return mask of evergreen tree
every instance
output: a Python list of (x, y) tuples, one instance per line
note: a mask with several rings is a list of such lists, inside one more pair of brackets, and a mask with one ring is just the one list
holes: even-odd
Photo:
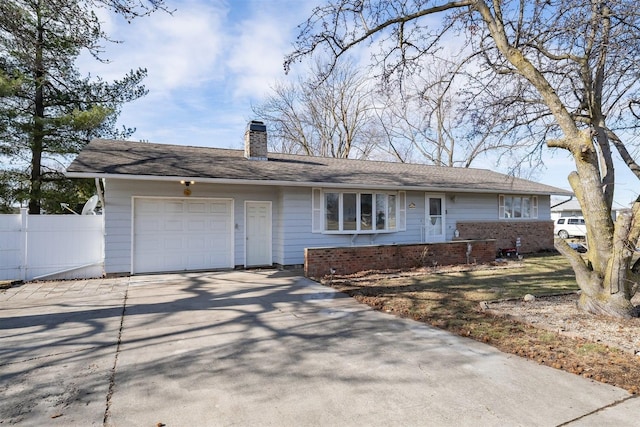
[(130, 20), (164, 8), (162, 1), (150, 0), (148, 4), (141, 0), (1, 0), (0, 5), (0, 151), (2, 168), (10, 193), (16, 200), (28, 200), (30, 214), (40, 214), (42, 206), (47, 205), (47, 212), (60, 211), (60, 201), (73, 204), (84, 191), (64, 178), (62, 171), (69, 155), (75, 154), (93, 137), (127, 137), (133, 129), (116, 130), (115, 123), (122, 104), (146, 95), (142, 81), (146, 75), (146, 69), (133, 70), (119, 80), (112, 82), (81, 75), (75, 63), (80, 54), (88, 51), (99, 61), (103, 43), (110, 42), (94, 12), (95, 7), (106, 7)]

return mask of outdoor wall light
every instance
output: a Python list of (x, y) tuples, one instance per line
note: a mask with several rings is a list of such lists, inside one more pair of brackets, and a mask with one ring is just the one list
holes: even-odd
[(190, 185), (195, 184), (195, 181), (191, 180), (192, 181), (182, 180), (179, 182), (186, 187), (183, 192), (184, 195), (186, 196), (190, 196), (192, 192), (190, 188), (189, 187)]

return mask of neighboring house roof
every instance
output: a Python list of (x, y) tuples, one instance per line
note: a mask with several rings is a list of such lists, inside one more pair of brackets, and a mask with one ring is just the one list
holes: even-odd
[(259, 185), (317, 186), (351, 188), (408, 189), (434, 191), (487, 192), (570, 195), (569, 191), (483, 169), (442, 167), (416, 164), (345, 159), (269, 153), (268, 160), (249, 160), (244, 157), (244, 151), (214, 148), (96, 139), (86, 146), (67, 169), (67, 177), (100, 177), (105, 178), (159, 180), (191, 179), (199, 182), (242, 183)]
[(568, 201), (565, 199), (560, 199), (552, 198), (551, 203), (551, 212), (576, 211), (581, 211), (581, 207), (577, 199), (574, 198)]

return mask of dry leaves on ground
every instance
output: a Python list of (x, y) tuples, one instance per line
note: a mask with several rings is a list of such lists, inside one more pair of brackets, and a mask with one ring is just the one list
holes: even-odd
[[(409, 271), (364, 272), (355, 275), (327, 278), (323, 283), (344, 292), (375, 309), (424, 322), (451, 332), (487, 343), (505, 352), (531, 359), (539, 363), (623, 388), (634, 394), (640, 392), (640, 319), (618, 319), (601, 316), (593, 316), (579, 311), (576, 306), (577, 293), (565, 293), (561, 295), (537, 297), (533, 302), (526, 303), (520, 298), (502, 299), (495, 296), (511, 293), (511, 281), (517, 286), (533, 286), (516, 264), (508, 265), (441, 268), (436, 272), (425, 268)], [(480, 305), (482, 296), (494, 296), (493, 301)], [(537, 269), (534, 281), (539, 279), (542, 269)], [(546, 267), (556, 261), (547, 259), (543, 263)], [(560, 276), (557, 272), (549, 271), (549, 277)], [(640, 305), (640, 294), (632, 302)]]

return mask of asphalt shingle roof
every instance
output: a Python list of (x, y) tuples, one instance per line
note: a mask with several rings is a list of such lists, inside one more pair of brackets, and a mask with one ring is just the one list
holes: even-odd
[(214, 148), (96, 139), (86, 146), (67, 169), (67, 174), (72, 177), (108, 177), (112, 178), (143, 177), (174, 177), (178, 179), (191, 179), (209, 182), (235, 180), (267, 185), (272, 181), (280, 184), (330, 186), (348, 186), (387, 189), (420, 189), (437, 191), (454, 190), (464, 192), (494, 192), (569, 195), (569, 191), (527, 180), (517, 178), (484, 169), (443, 167), (415, 164), (357, 160), (270, 153), (267, 161), (245, 159), (243, 150), (235, 150)]

